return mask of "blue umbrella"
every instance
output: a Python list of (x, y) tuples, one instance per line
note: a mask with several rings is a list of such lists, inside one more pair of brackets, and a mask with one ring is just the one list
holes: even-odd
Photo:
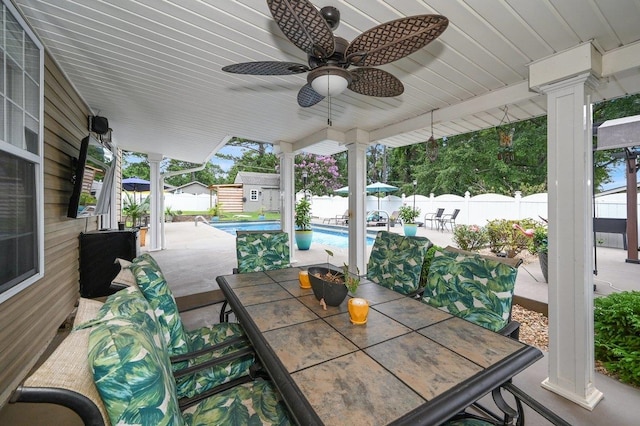
[(150, 191), (150, 181), (145, 180), (134, 176), (134, 177), (127, 178), (122, 180), (122, 186), (124, 190), (129, 191), (133, 191), (134, 193), (134, 202), (136, 197), (135, 193), (138, 192)]
[(145, 180), (134, 176), (134, 177), (127, 178), (122, 180), (122, 186), (124, 190), (137, 192), (138, 191), (150, 191), (150, 181)]

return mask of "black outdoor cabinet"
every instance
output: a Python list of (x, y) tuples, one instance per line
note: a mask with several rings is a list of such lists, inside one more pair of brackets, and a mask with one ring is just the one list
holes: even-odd
[(93, 231), (80, 234), (80, 293), (82, 297), (93, 298), (109, 295), (116, 291), (110, 288), (111, 282), (120, 271), (120, 266), (114, 262), (116, 258), (131, 260), (137, 256), (138, 247), (137, 238), (137, 230), (108, 230), (106, 231)]

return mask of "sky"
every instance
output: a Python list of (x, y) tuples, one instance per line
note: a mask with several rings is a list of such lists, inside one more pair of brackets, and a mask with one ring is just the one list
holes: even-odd
[(614, 168), (610, 175), (612, 179), (612, 182), (602, 185), (601, 190), (604, 191), (625, 186), (626, 186), (626, 173), (625, 168), (626, 164), (624, 162)]

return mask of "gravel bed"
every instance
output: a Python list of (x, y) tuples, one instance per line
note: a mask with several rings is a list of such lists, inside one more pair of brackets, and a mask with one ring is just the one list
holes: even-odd
[(519, 322), (520, 324), (519, 340), (525, 343), (538, 348), (548, 353), (548, 346), (549, 342), (548, 335), (548, 320), (543, 314), (523, 308), (523, 307), (514, 303), (512, 311), (512, 319)]

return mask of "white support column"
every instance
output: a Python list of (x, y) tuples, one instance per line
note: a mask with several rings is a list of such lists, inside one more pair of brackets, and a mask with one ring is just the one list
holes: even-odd
[(292, 144), (284, 142), (279, 142), (279, 147), (280, 153), (278, 155), (280, 162), (280, 196), (281, 228), (289, 234), (290, 259), (292, 263), (296, 262), (295, 255), (295, 241), (294, 236), (295, 232), (294, 221), (294, 208), (295, 202), (294, 179), (294, 159), (295, 155), (292, 151)]
[(366, 266), (365, 262), (366, 252), (366, 205), (365, 201), (366, 193), (366, 143), (356, 142), (347, 145), (348, 151), (348, 176), (349, 198), (349, 248), (348, 261), (350, 272), (356, 273), (356, 265), (361, 274), (366, 273)]
[(149, 251), (155, 251), (160, 250), (161, 234), (160, 224), (163, 219), (163, 213), (161, 208), (163, 193), (163, 188), (160, 176), (160, 163), (164, 157), (160, 154), (148, 154), (150, 166), (150, 219), (148, 235), (150, 240), (148, 245)]
[(568, 78), (539, 86), (539, 90), (547, 95), (548, 133), (548, 155), (549, 287), (549, 376), (541, 385), (591, 411), (604, 395), (594, 387), (593, 277), (592, 162), (592, 122), (590, 94), (597, 81), (589, 71)]

